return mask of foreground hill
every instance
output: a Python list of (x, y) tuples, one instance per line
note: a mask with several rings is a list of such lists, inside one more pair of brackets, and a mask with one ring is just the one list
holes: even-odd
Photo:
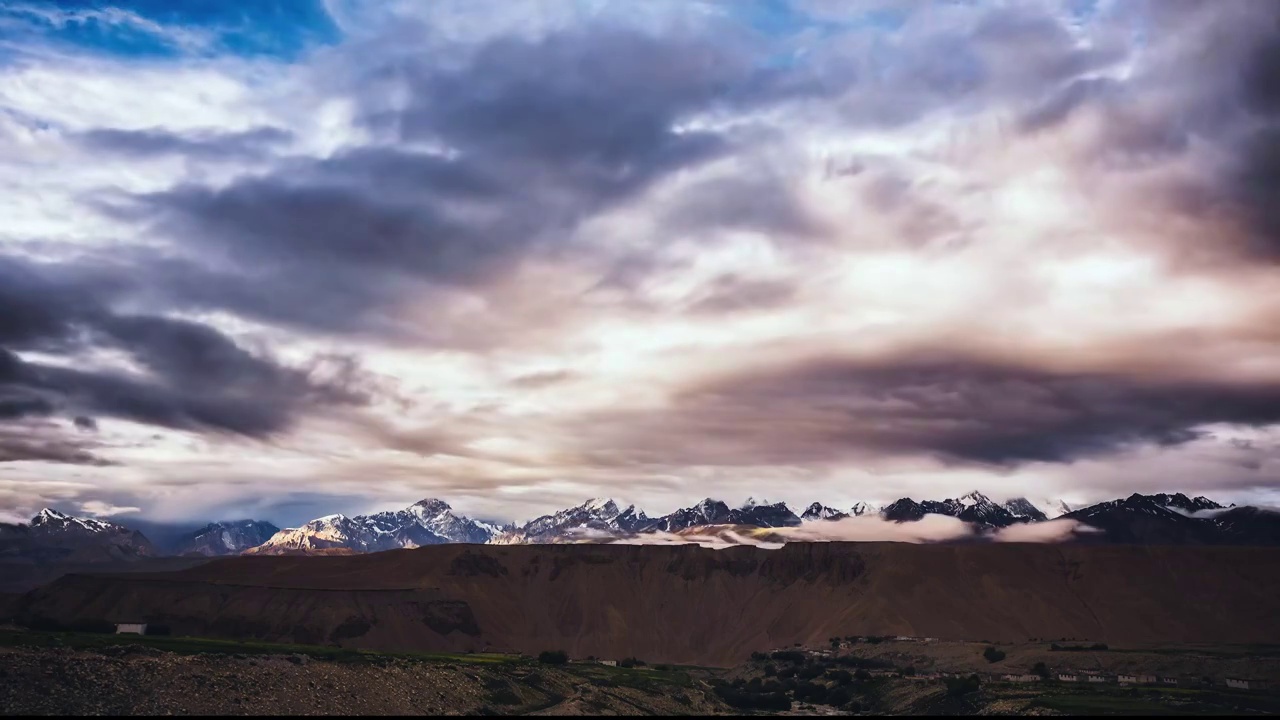
[(217, 560), (184, 571), (136, 575), (69, 575), (26, 596), (19, 611), (25, 621), (135, 620), (168, 625), (177, 634), (314, 643), (385, 650), (537, 652), (562, 647), (572, 655), (728, 666), (756, 651), (850, 635), (902, 635), (999, 641), (1068, 637), (1108, 642), (1280, 642), (1280, 552), (1266, 548), (1101, 546), (794, 543), (773, 551), (744, 546), (715, 551), (689, 546), (542, 545), (482, 546), (447, 545), (344, 557), (254, 556)]

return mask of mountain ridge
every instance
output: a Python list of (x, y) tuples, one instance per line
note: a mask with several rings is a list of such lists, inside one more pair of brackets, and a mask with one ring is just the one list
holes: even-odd
[[(445, 544), (549, 544), (583, 542), (644, 542), (647, 536), (663, 542), (691, 542), (699, 538), (731, 538), (752, 534), (760, 542), (779, 543), (842, 538), (824, 535), (825, 523), (881, 520), (896, 524), (917, 522), (932, 514), (958, 519), (973, 528), (973, 541), (987, 538), (991, 532), (1057, 520), (1073, 521), (1098, 532), (1074, 534), (1067, 540), (1087, 543), (1280, 545), (1280, 513), (1251, 507), (1226, 507), (1206, 497), (1174, 493), (1138, 494), (1069, 511), (1062, 501), (1054, 501), (1065, 513), (1049, 515), (1023, 496), (998, 503), (978, 491), (939, 501), (902, 498), (879, 509), (862, 501), (843, 511), (816, 501), (797, 514), (786, 503), (749, 499), (737, 508), (713, 497), (655, 518), (632, 505), (621, 508), (613, 498), (593, 498), (577, 506), (540, 516), (521, 524), (496, 525), (457, 514), (446, 501), (429, 497), (402, 509), (348, 517), (340, 513), (317, 518), (296, 527), (282, 529), (262, 520), (219, 521), (187, 534), (168, 554), (216, 556), (238, 554), (329, 554), (362, 553)], [(72, 556), (122, 559), (160, 555), (143, 534), (113, 522), (74, 517), (46, 508), (27, 525), (0, 526), (0, 547), (24, 544), (29, 554), (42, 557)], [(81, 538), (79, 552), (65, 550), (68, 542), (53, 542), (46, 552), (40, 548), (42, 541), (61, 536)], [(786, 529), (812, 525), (816, 530), (788, 540)], [(101, 539), (97, 551), (85, 538)], [(9, 555), (24, 555), (22, 548)]]

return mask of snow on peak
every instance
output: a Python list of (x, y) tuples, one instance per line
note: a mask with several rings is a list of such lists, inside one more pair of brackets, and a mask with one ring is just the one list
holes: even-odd
[(746, 499), (746, 501), (742, 504), (740, 509), (744, 510), (748, 510), (758, 506), (770, 506), (774, 504), (764, 498), (758, 499), (752, 496)]
[(451, 506), (443, 500), (432, 498), (428, 498), (419, 501), (410, 507), (413, 509), (420, 509), (428, 512), (432, 514), (437, 514), (452, 510)]
[(71, 518), (67, 515), (51, 508), (46, 507), (41, 510), (33, 520), (33, 521), (40, 520), (46, 521), (51, 520), (66, 520)]
[(990, 500), (984, 495), (978, 491), (974, 490), (964, 495), (956, 500), (964, 507), (971, 507), (977, 505), (985, 505), (992, 504)]
[(597, 512), (604, 511), (611, 512), (611, 507), (616, 510), (616, 505), (612, 499), (608, 498), (592, 498), (581, 506), (584, 510)]

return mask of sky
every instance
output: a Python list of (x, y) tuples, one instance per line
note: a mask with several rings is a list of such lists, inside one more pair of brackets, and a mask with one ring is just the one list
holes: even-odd
[(0, 4), (0, 519), (28, 518), (45, 505), (97, 516), (178, 522), (249, 516), (292, 525), (320, 515), (389, 509), (434, 496), (475, 517), (519, 521), (603, 495), (661, 514), (708, 497), (836, 505), (985, 494), (1089, 502), (1141, 492), (1186, 491), (1230, 502), (1280, 502), (1280, 4), (1247, 0), (916, 0), (520, 0), (192, 2), (67, 0)]

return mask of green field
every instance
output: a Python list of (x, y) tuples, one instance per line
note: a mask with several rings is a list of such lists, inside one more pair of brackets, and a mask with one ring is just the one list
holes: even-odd
[[(142, 646), (179, 654), (284, 655), (304, 655), (315, 659), (336, 662), (384, 662), (390, 660), (417, 662), (434, 662), (497, 666), (545, 667), (532, 657), (497, 653), (459, 653), (383, 652), (333, 647), (191, 637), (145, 636), (65, 632), (0, 630), (0, 647), (71, 648), (81, 650), (100, 650), (113, 647)], [(579, 676), (597, 685), (610, 685), (652, 690), (658, 685), (690, 687), (694, 684), (690, 672), (706, 669), (690, 667), (674, 667), (659, 669), (652, 666), (633, 668), (613, 667), (591, 662), (573, 662), (554, 667)]]
[(394, 658), (411, 660), (493, 664), (532, 663), (532, 659), (514, 655), (490, 653), (462, 654), (438, 653), (400, 653), (378, 652), (327, 646), (303, 645), (190, 637), (116, 635), (109, 634), (0, 630), (0, 647), (63, 647), (88, 650), (125, 646), (142, 646), (180, 654), (205, 654), (209, 653), (259, 655), (298, 654), (331, 661), (355, 661)]
[(1047, 693), (1039, 696), (1030, 703), (1031, 707), (1043, 707), (1074, 715), (1172, 715), (1179, 716), (1202, 715), (1273, 714), (1280, 710), (1280, 702), (1276, 698), (1264, 695), (1213, 690), (1177, 689), (1147, 689), (1139, 692), (1080, 688), (1080, 691)]

